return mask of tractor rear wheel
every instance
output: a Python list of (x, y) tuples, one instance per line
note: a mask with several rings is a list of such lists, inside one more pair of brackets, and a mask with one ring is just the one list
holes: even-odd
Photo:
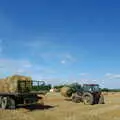
[(84, 104), (91, 105), (93, 105), (94, 101), (93, 95), (90, 93), (84, 93), (83, 96), (83, 100)]

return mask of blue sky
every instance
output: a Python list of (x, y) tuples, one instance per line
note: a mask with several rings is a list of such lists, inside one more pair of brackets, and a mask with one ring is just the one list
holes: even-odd
[(101, 85), (101, 87), (118, 88), (120, 87), (120, 22), (120, 4), (119, 0), (79, 0), (14, 0), (1, 0), (0, 3), (0, 76), (3, 77), (14, 74), (21, 74), (31, 76), (33, 77), (33, 79), (39, 80), (43, 79), (47, 82), (53, 84), (59, 84), (75, 82), (84, 83), (97, 83)]

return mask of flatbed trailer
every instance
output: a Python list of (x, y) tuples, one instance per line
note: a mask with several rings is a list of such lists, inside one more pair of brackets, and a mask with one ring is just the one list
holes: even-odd
[[(43, 85), (45, 84), (41, 84), (39, 83), (44, 83), (44, 81), (18, 81), (18, 88), (17, 92), (0, 92), (0, 107), (3, 109), (7, 109), (7, 108), (11, 109), (15, 109), (16, 107), (16, 106), (20, 105), (24, 105), (36, 103), (39, 102), (37, 101), (44, 98), (40, 97), (40, 95), (44, 95), (48, 92), (44, 90), (40, 90), (38, 91), (37, 89), (37, 91), (32, 88), (36, 88), (34, 87), (38, 88), (42, 85)], [(31, 90), (28, 91), (27, 89), (27, 85), (28, 83), (31, 84)], [(24, 88), (24, 92), (23, 93), (23, 88)], [(33, 84), (36, 83), (35, 85)], [(23, 85), (24, 87), (22, 87)], [(25, 90), (26, 88), (26, 92)]]

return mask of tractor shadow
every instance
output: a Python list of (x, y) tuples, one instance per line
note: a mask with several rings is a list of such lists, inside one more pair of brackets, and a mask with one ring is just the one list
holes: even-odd
[(58, 106), (45, 105), (37, 104), (33, 104), (35, 105), (30, 105), (22, 106), (18, 106), (17, 109), (18, 109), (22, 108), (30, 111), (39, 110), (47, 110), (52, 109)]
[(68, 101), (70, 101), (71, 103), (72, 99), (70, 98), (66, 98), (63, 100)]

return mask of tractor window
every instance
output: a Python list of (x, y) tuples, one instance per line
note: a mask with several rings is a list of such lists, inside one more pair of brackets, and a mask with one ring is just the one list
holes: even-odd
[(94, 91), (99, 91), (99, 85), (87, 85), (83, 86), (84, 91), (91, 91), (89, 92)]
[(99, 91), (99, 86), (97, 85), (95, 86), (93, 86), (93, 91)]
[(89, 85), (86, 86), (85, 84), (84, 88), (83, 86), (84, 91), (92, 91), (91, 86), (87, 86)]

